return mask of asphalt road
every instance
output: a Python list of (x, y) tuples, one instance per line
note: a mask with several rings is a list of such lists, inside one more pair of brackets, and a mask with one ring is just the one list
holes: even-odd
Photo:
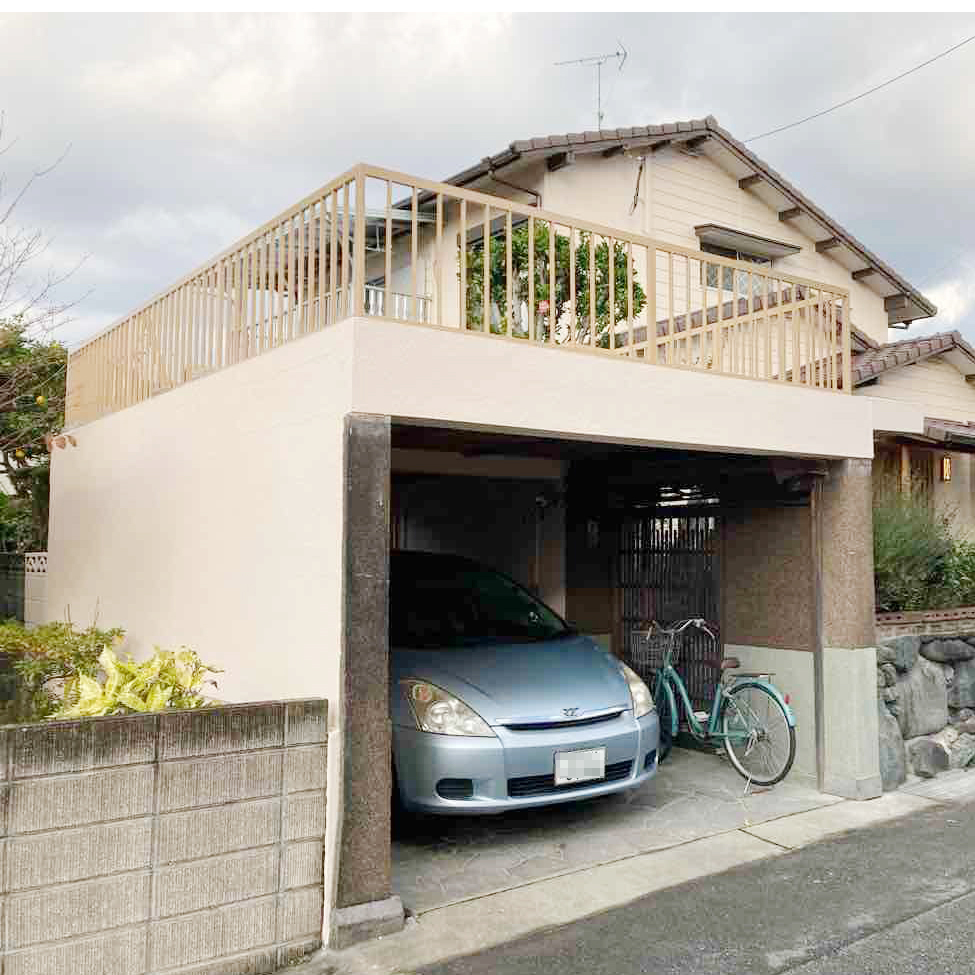
[(614, 910), (477, 954), (422, 970), (424, 975), (666, 975), (736, 975), (795, 972), (805, 975), (930, 975), (975, 973), (975, 804), (952, 804), (853, 833), (660, 892)]

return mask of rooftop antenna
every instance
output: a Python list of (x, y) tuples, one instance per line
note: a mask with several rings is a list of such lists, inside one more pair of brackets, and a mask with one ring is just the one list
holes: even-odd
[(619, 48), (612, 53), (563, 61), (554, 63), (554, 66), (587, 65), (592, 65), (596, 68), (597, 91), (597, 129), (601, 131), (604, 115), (602, 108), (601, 87), (601, 70), (603, 65), (614, 58), (618, 60), (618, 71), (622, 71), (628, 53), (622, 42), (618, 41)]

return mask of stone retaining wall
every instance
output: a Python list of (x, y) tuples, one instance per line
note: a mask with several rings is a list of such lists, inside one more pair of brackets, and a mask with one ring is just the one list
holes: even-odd
[(327, 702), (308, 699), (0, 728), (0, 833), (3, 849), (0, 961), (4, 975), (253, 975), (272, 972), (321, 946), (326, 768)]
[(879, 640), (877, 650), (877, 673), (881, 775), (884, 790), (895, 789), (906, 780), (908, 772), (924, 777), (931, 777), (946, 769), (966, 767), (975, 760), (975, 631), (975, 627), (952, 634), (904, 634)]

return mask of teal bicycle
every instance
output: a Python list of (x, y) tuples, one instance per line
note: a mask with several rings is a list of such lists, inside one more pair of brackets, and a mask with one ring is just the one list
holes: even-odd
[[(686, 729), (697, 740), (722, 747), (736, 770), (752, 784), (770, 786), (784, 779), (794, 762), (796, 747), (795, 719), (787, 699), (770, 681), (771, 674), (726, 672), (741, 669), (740, 661), (734, 657), (722, 658), (715, 628), (701, 618), (680, 620), (667, 628), (654, 621), (634, 648), (634, 669), (651, 683), (660, 723), (659, 762), (666, 758), (679, 731), (679, 711), (683, 708)], [(684, 682), (676, 669), (682, 642), (692, 628), (705, 636), (716, 653), (709, 661), (721, 672), (709, 712), (694, 711)]]

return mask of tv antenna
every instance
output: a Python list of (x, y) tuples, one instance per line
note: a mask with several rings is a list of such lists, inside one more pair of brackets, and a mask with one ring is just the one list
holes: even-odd
[(622, 71), (628, 53), (622, 42), (618, 41), (619, 48), (612, 53), (563, 61), (554, 63), (554, 66), (565, 66), (576, 65), (585, 66), (590, 65), (595, 66), (597, 86), (597, 129), (601, 131), (604, 115), (602, 108), (601, 83), (601, 72), (603, 65), (614, 59), (618, 60), (618, 71)]

